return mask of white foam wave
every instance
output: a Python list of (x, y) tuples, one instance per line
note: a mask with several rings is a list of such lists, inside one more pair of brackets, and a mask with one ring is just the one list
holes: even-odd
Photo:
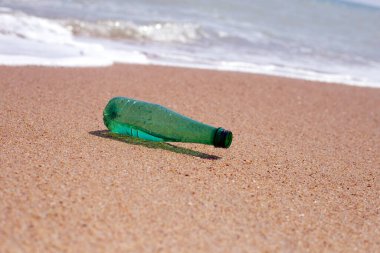
[[(153, 64), (210, 69), (229, 71), (236, 71), (265, 74), (312, 80), (378, 87), (380, 83), (375, 83), (348, 75), (320, 72), (307, 69), (271, 64), (256, 64), (251, 62), (237, 61), (222, 61), (223, 57), (214, 54), (208, 55), (197, 54), (193, 50), (186, 52), (179, 50), (175, 51), (176, 47), (164, 48), (144, 43), (131, 44), (119, 43), (111, 41), (119, 36), (124, 40), (128, 38), (160, 42), (181, 43), (188, 43), (205, 36), (200, 28), (194, 25), (180, 25), (168, 23), (158, 23), (138, 26), (129, 22), (119, 23), (113, 22), (100, 25), (92, 24), (87, 22), (57, 21), (32, 16), (2, 8), (0, 12), (0, 65), (33, 65), (79, 67), (90, 66), (109, 66), (116, 62), (124, 63)], [(92, 38), (81, 38), (74, 35), (87, 35)], [(99, 37), (111, 40), (97, 39), (92, 37)], [(355, 76), (367, 76), (361, 73)], [(221, 38), (227, 34), (219, 34)], [(216, 52), (227, 53), (223, 50)]]
[(21, 13), (13, 13), (8, 10), (1, 9), (3, 13), (0, 13), (0, 64), (7, 65), (34, 65), (57, 66), (105, 66), (113, 64), (115, 60), (123, 62), (134, 63), (147, 63), (148, 61), (144, 54), (134, 51), (121, 51), (105, 48), (102, 44), (86, 41), (81, 41), (74, 37), (71, 31), (59, 23), (54, 21), (28, 15)]
[(72, 41), (71, 33), (66, 29), (58, 24), (44, 19), (26, 15), (19, 13), (4, 13), (0, 15), (0, 23), (2, 24), (0, 27), (0, 34), (7, 35), (11, 35), (22, 38), (40, 42), (51, 43), (58, 43), (62, 44), (67, 43), (71, 43)]
[(76, 20), (70, 20), (61, 22), (75, 34), (81, 36), (98, 37), (110, 39), (123, 39), (137, 41), (148, 41), (165, 42), (188, 43), (196, 40), (202, 37), (202, 32), (199, 25), (188, 23), (181, 23), (159, 22), (141, 25), (138, 25), (132, 22), (110, 20), (106, 21), (99, 21), (94, 23)]
[(170, 61), (162, 61), (156, 60), (152, 61), (153, 64), (176, 67), (181, 67), (212, 70), (225, 71), (230, 71), (246, 73), (261, 74), (273, 76), (283, 77), (328, 83), (334, 83), (365, 87), (380, 88), (380, 84), (366, 79), (361, 79), (348, 75), (330, 73), (326, 73), (294, 67), (289, 67), (272, 64), (257, 64), (246, 62), (227, 61), (215, 62), (208, 62), (200, 63), (193, 60), (192, 62), (187, 59), (188, 61), (184, 62)]
[(344, 74), (326, 73), (318, 71), (294, 67), (290, 67), (271, 64), (267, 64), (267, 65), (242, 62), (222, 62), (216, 67), (220, 70), (231, 71), (238, 71), (251, 73), (264, 74), (278, 76), (315, 81), (334, 83), (342, 83), (352, 85), (367, 87), (379, 87), (379, 83), (372, 82), (367, 79), (362, 79), (356, 78), (350, 75)]

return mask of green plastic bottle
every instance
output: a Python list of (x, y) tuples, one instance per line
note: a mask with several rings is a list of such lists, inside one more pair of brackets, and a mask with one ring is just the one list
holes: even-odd
[(231, 144), (232, 140), (232, 132), (221, 128), (216, 128), (212, 126), (198, 122), (171, 110), (160, 105), (123, 97), (114, 97), (108, 103), (103, 112), (104, 120), (105, 125), (111, 132), (140, 138), (151, 141), (162, 142), (180, 142), (199, 143), (213, 145), (216, 147), (228, 148)]

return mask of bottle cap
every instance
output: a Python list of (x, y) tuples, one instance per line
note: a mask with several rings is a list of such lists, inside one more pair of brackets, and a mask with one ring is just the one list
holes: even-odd
[(231, 144), (233, 136), (231, 131), (224, 129), (220, 127), (216, 130), (214, 138), (214, 145), (215, 147), (228, 148)]

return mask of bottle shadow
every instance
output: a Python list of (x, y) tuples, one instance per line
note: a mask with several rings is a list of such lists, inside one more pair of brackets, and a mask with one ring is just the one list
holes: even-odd
[(134, 145), (144, 146), (145, 147), (155, 149), (160, 149), (186, 155), (202, 158), (202, 159), (217, 160), (222, 157), (207, 154), (202, 152), (196, 151), (186, 148), (175, 146), (175, 145), (163, 142), (158, 142), (148, 141), (133, 137), (112, 133), (107, 130), (98, 130), (96, 131), (90, 131), (89, 134), (99, 137), (115, 140)]

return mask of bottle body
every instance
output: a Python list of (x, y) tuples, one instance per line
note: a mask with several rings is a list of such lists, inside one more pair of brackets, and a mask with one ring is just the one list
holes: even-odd
[(222, 146), (229, 147), (232, 140), (232, 133), (226, 130), (198, 122), (171, 110), (160, 105), (123, 97), (115, 97), (109, 101), (103, 113), (104, 119), (104, 123), (111, 132), (141, 138), (146, 140), (164, 142), (162, 141), (177, 142), (186, 142), (207, 144), (217, 146)]

